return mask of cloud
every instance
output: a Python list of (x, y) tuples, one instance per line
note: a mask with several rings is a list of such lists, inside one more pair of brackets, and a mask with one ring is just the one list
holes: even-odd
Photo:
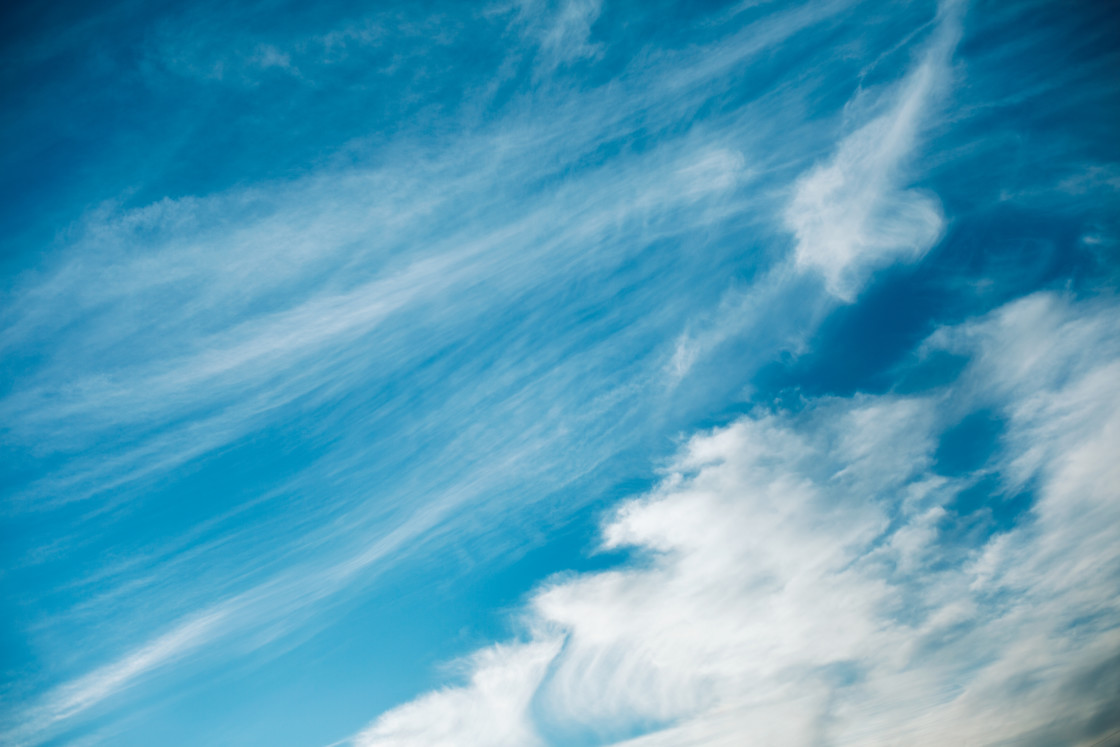
[(124, 658), (89, 673), (58, 688), (16, 728), (4, 733), (15, 744), (29, 744), (33, 734), (49, 729), (55, 723), (72, 717), (95, 705), (149, 670), (180, 658), (205, 639), (227, 616), (227, 610), (216, 610), (196, 616), (156, 639), (143, 645)]
[(844, 301), (852, 301), (871, 271), (892, 263), (919, 260), (943, 234), (944, 218), (937, 197), (924, 190), (906, 187), (906, 166), (912, 158), (932, 107), (948, 84), (950, 59), (960, 33), (957, 3), (947, 3), (942, 7), (940, 24), (925, 54), (904, 80), (883, 95), (884, 112), (845, 138), (829, 161), (818, 165), (798, 181), (784, 219), (796, 238), (795, 265), (820, 274), (830, 292)]
[[(937, 196), (927, 190), (905, 187), (906, 166), (914, 157), (930, 113), (951, 83), (950, 63), (960, 32), (960, 3), (944, 2), (940, 7), (932, 37), (905, 78), (881, 93), (861, 91), (845, 108), (861, 112), (853, 117), (860, 125), (838, 143), (831, 158), (804, 171), (792, 185), (792, 194), (780, 209), (784, 227), (794, 235), (795, 244), (790, 261), (778, 264), (747, 288), (734, 288), (721, 299), (720, 307), (677, 338), (675, 350), (665, 366), (668, 381), (676, 386), (699, 360), (733, 338), (743, 335), (763, 318), (777, 334), (785, 351), (799, 352), (814, 329), (837, 302), (851, 303), (875, 270), (919, 259), (941, 239), (946, 221)], [(753, 175), (744, 162), (735, 163), (716, 151), (688, 170), (711, 189), (725, 188)], [(783, 316), (797, 321), (782, 327), (761, 310), (783, 307)], [(821, 299), (806, 280), (820, 276), (829, 295)], [(789, 298), (804, 299), (799, 310), (788, 309)]]
[[(524, 627), (533, 643), (511, 646), (472, 664), (472, 681), (386, 713), (377, 724), (411, 720), (421, 707), (436, 730), (465, 703), (487, 703), (479, 713), (503, 713), (500, 723), (535, 724), (534, 739), (563, 744), (588, 733), (627, 746), (764, 744), (1089, 744), (1120, 724), (1113, 700), (1120, 673), (1120, 606), (1114, 592), (1120, 577), (1120, 474), (1112, 453), (1120, 435), (1120, 337), (1111, 323), (1117, 308), (1039, 295), (1008, 305), (987, 317), (936, 333), (927, 344), (967, 351), (973, 361), (955, 385), (922, 397), (874, 396), (817, 400), (800, 414), (758, 414), (691, 438), (655, 491), (623, 503), (603, 526), (603, 546), (634, 552), (634, 560), (614, 570), (559, 578), (542, 585), (526, 605)], [(968, 518), (957, 499), (973, 478), (938, 476), (932, 458), (940, 433), (953, 422), (943, 405), (949, 401), (999, 409), (1008, 432), (994, 469), (1006, 479), (1017, 479), (1026, 454), (1041, 449), (1028, 468), (1036, 486), (1033, 505), (1012, 525), (963, 548), (953, 541), (953, 525)], [(521, 691), (498, 707), (480, 681), (514, 681), (525, 671), (540, 672), (542, 652), (555, 651), (531, 698)], [(1053, 353), (1037, 363), (1061, 375), (1021, 373), (1019, 352), (1034, 346)], [(364, 746), (433, 743), (432, 731), (414, 732), (412, 741), (389, 741), (370, 730), (357, 742)], [(457, 745), (501, 743), (495, 732), (466, 732)]]
[(492, 647), (475, 654), (467, 664), (471, 669), (469, 686), (436, 692), (385, 715), (352, 741), (355, 747), (378, 745), (397, 747), (437, 747), (450, 744), (465, 744), (493, 747), (516, 745), (531, 747), (540, 742), (527, 715), (530, 702), (550, 663), (559, 650), (559, 640), (545, 640), (531, 643)]
[(599, 0), (519, 0), (516, 25), (522, 36), (538, 48), (538, 74), (548, 74), (558, 67), (581, 59), (597, 57), (600, 52), (599, 46), (590, 42), (591, 27), (600, 14), (601, 4)]
[[(37, 555), (14, 561), (13, 576), (47, 556), (66, 558), (56, 586), (36, 576), (30, 596), (58, 594), (27, 627), (28, 644), (49, 662), (7, 721), (36, 740), (120, 706), (107, 701), (142, 682), (153, 700), (188, 655), (224, 661), (307, 627), (345, 591), (416, 554), (487, 531), (485, 552), (501, 554), (534, 504), (650, 436), (651, 410), (689, 407), (709, 394), (685, 379), (712, 350), (747, 328), (752, 341), (741, 375), (801, 341), (835, 302), (808, 285), (820, 273), (838, 297), (850, 298), (876, 266), (916, 258), (944, 227), (936, 198), (908, 187), (906, 166), (947, 77), (950, 42), (939, 36), (904, 81), (884, 94), (876, 113), (798, 184), (783, 220), (796, 236), (801, 273), (753, 275), (786, 240), (774, 218), (820, 127), (818, 92), (831, 80), (832, 54), (803, 58), (797, 43), (835, 39), (831, 22), (850, 2), (800, 4), (732, 29), (705, 27), (702, 44), (636, 51), (622, 73), (599, 86), (557, 82), (511, 98), (488, 124), (457, 116), (433, 147), (427, 118), (355, 167), (326, 167), (301, 178), (125, 209), (110, 203), (64, 237), (40, 268), (5, 287), (0, 348), (18, 374), (0, 399), (4, 441), (35, 464), (4, 509), (19, 518), (40, 510), (52, 527), (25, 540)], [(768, 601), (769, 579), (799, 573), (808, 588), (835, 583), (863, 605), (836, 616), (849, 628), (818, 635), (855, 655), (889, 580), (842, 567), (879, 530), (889, 562), (915, 576), (931, 563), (956, 483), (926, 472), (939, 416), (927, 400), (887, 399), (816, 405), (816, 418), (764, 417), (697, 439), (655, 498), (631, 503), (608, 527), (607, 541), (648, 558), (649, 566), (553, 584), (536, 597), (529, 643), (503, 646), (467, 664), (479, 676), (371, 727), (367, 740), (416, 738), (439, 711), (484, 741), (488, 720), (527, 735), (590, 729), (619, 737), (666, 723), (712, 743), (762, 698), (716, 660), (724, 649), (755, 651), (731, 628)], [(261, 66), (289, 64), (312, 80), (328, 66), (383, 48), (394, 18), (373, 19), (303, 40), (229, 32), (239, 45), (215, 44), (201, 15), (197, 34), (182, 34), (182, 72), (204, 76), (226, 63), (226, 80), (257, 81)], [(991, 401), (1038, 399), (1017, 416), (1008, 483), (1030, 484), (1108, 411), (1081, 406), (1110, 392), (1106, 371), (1075, 393), (1058, 374), (1045, 394), (976, 364), (969, 375)], [(774, 680), (783, 659), (768, 648), (754, 658), (769, 682), (765, 710), (791, 721), (751, 722), (752, 729), (809, 741), (826, 726), (800, 716), (831, 708), (834, 681), (862, 677), (860, 668), (816, 652), (797, 666), (825, 668), (822, 680)], [(210, 478), (223, 469), (206, 463), (277, 432), (308, 448), (282, 461), (300, 472), (263, 486), (214, 481), (213, 493), (169, 496), (194, 512), (173, 526), (147, 520), (189, 467)], [(597, 57), (597, 3), (526, 4), (525, 39), (536, 47), (538, 74)], [(1004, 336), (992, 326), (962, 327), (938, 343), (987, 355)], [(1009, 584), (1005, 558), (1027, 551), (1008, 541), (976, 561), (976, 577)], [(898, 479), (907, 520), (896, 527), (890, 501), (849, 506), (837, 495), (876, 496)], [(780, 621), (832, 609), (805, 593), (774, 601)], [(769, 75), (744, 74), (758, 61), (786, 64), (800, 85), (770, 87)], [(746, 585), (705, 543), (727, 543), (730, 556), (760, 570)], [(819, 565), (802, 567), (781, 538), (820, 547)], [(405, 31), (419, 40), (409, 54), (425, 58), (437, 19)], [(1103, 323), (1083, 329), (1076, 309), (1061, 334), (1079, 332), (1090, 350)], [(1098, 455), (1066, 466), (1071, 486), (1093, 474)], [(710, 308), (733, 277), (752, 284), (750, 294), (727, 293), (719, 314)], [(706, 632), (685, 614), (693, 595), (716, 627)], [(667, 367), (676, 387), (674, 402), (655, 401)], [(582, 490), (556, 512), (577, 512), (594, 489)], [(800, 515), (819, 508), (834, 524), (819, 527)], [(422, 65), (403, 65), (422, 78), (443, 79)], [(592, 687), (595, 677), (619, 687), (609, 693)], [(1049, 446), (1031, 450), (1032, 427)], [(700, 668), (684, 670), (686, 654), (699, 656)], [(765, 539), (743, 549), (735, 537)], [(733, 498), (754, 495), (749, 511)]]
[[(717, 48), (639, 60), (629, 77), (600, 87), (533, 91), (533, 108), (516, 99), (492, 121), (458, 129), (435, 146), (412, 131), (375, 159), (341, 167), (327, 166), (298, 178), (127, 208), (108, 201), (62, 235), (44, 262), (6, 285), (0, 317), (0, 350), (19, 370), (0, 398), (3, 439), (32, 466), (6, 487), (5, 515), (33, 528), (12, 552), (12, 570), (35, 600), (56, 594), (21, 631), (52, 668), (31, 676), (3, 723), (5, 738), (45, 739), (114, 707), (109, 701), (142, 683), (153, 693), (192, 662), (258, 651), (316, 618), (340, 596), (408, 557), (463, 538), (484, 511), (502, 512), (502, 527), (643, 438), (649, 413), (637, 398), (658, 384), (667, 341), (724, 286), (723, 275), (682, 263), (691, 255), (742, 263), (738, 234), (730, 248), (725, 237), (748, 221), (770, 221), (770, 213), (740, 191), (756, 134), (737, 119), (713, 117), (693, 126), (695, 108), (734, 83), (731, 71), (836, 12), (816, 6), (767, 18), (755, 33), (732, 27)], [(276, 433), (292, 435), (299, 454), (244, 485), (207, 463)], [(557, 50), (586, 37), (595, 8), (574, 5), (552, 20), (569, 30), (545, 33)], [(597, 161), (602, 147), (640, 132), (658, 142)], [(179, 494), (184, 466), (216, 479), (203, 493)], [(160, 523), (160, 505), (191, 506), (185, 525)], [(303, 73), (306, 60), (278, 39), (268, 41)], [(483, 552), (499, 554), (514, 538), (494, 531)]]

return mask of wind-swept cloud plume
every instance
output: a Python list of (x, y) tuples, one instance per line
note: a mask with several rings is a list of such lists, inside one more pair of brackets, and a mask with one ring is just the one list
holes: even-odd
[[(454, 542), (473, 511), (526, 510), (630, 447), (652, 414), (634, 402), (657, 385), (673, 334), (726, 285), (720, 273), (689, 262), (693, 247), (765, 219), (762, 212), (745, 213), (749, 142), (737, 120), (709, 121), (705, 133), (674, 132), (696, 107), (729, 82), (733, 67), (834, 15), (836, 7), (824, 4), (769, 16), (757, 34), (734, 28), (711, 56), (691, 50), (638, 65), (626, 84), (585, 91), (563, 85), (515, 104), (498, 120), (466, 129), (434, 146), (414, 132), (388, 157), (355, 166), (327, 167), (300, 178), (126, 209), (108, 202), (72, 228), (48, 263), (11, 281), (1, 314), (0, 350), (27, 365), (0, 399), (5, 436), (32, 460), (52, 460), (52, 468), (21, 475), (4, 508), (29, 526), (42, 515), (62, 516), (49, 544), (25, 549), (16, 564), (25, 570), (89, 554), (88, 571), (56, 591), (71, 601), (39, 622), (40, 637), (100, 634), (7, 719), (8, 733), (30, 741), (96, 710), (142, 681), (220, 644), (246, 651), (298, 628), (348, 590), (430, 544)], [(155, 497), (179, 483), (162, 479), (252, 445), (254, 439), (291, 430), (301, 456), (298, 467), (266, 470), (266, 485), (236, 486), (217, 468), (217, 481), (188, 499)], [(509, 21), (546, 52), (569, 60), (587, 42), (597, 5), (527, 9)], [(608, 143), (652, 129), (669, 133), (656, 147), (624, 151), (608, 163), (570, 169)], [(163, 512), (163, 505), (193, 507), (186, 524), (135, 526), (127, 518)], [(722, 239), (724, 262), (762, 262)], [(103, 562), (99, 547), (139, 546)], [(216, 555), (236, 562), (194, 563)]]
[(948, 2), (941, 5), (939, 30), (913, 71), (883, 96), (886, 110), (845, 138), (829, 161), (818, 166), (799, 180), (785, 218), (797, 241), (795, 259), (797, 266), (820, 273), (830, 291), (842, 300), (851, 301), (871, 271), (897, 261), (916, 261), (935, 244), (943, 231), (944, 218), (936, 197), (923, 190), (905, 187), (906, 167), (933, 107), (949, 83), (951, 55), (959, 37), (963, 2)]
[[(927, 345), (951, 345), (974, 360), (956, 385), (922, 398), (888, 396), (816, 401), (800, 416), (761, 414), (692, 438), (656, 491), (622, 505), (603, 528), (604, 547), (638, 550), (633, 567), (559, 580), (541, 587), (528, 604), (525, 651), (537, 652), (560, 633), (565, 638), (535, 696), (479, 706), (495, 716), (516, 705), (537, 724), (537, 738), (559, 745), (589, 733), (605, 739), (645, 731), (619, 745), (849, 744), (1090, 744), (1117, 725), (1113, 685), (1120, 674), (1120, 607), (1113, 592), (1120, 579), (1120, 473), (1109, 453), (1120, 428), (1120, 338), (1112, 324), (1117, 308), (1072, 305), (1055, 296), (1036, 296), (1001, 309), (986, 319), (938, 332)], [(1012, 491), (1026, 479), (1038, 481), (1033, 504), (1012, 527), (989, 529), (979, 545), (957, 545), (952, 536), (978, 517), (961, 497), (980, 475), (938, 475), (934, 455), (943, 428), (942, 403), (964, 399), (976, 407), (996, 406), (1007, 421), (1005, 445), (992, 464)], [(443, 722), (443, 704), (484, 697), (475, 681), (388, 713), (355, 743), (375, 747), (394, 720), (423, 708), (431, 724)], [(1054, 354), (1030, 363), (1017, 354), (1030, 340)], [(509, 678), (535, 658), (507, 666)], [(491, 744), (487, 735), (458, 744)], [(433, 743), (421, 732), (411, 744)], [(1009, 376), (1021, 390), (1010, 396)], [(1007, 496), (989, 496), (994, 507)]]
[[(961, 32), (962, 3), (947, 2), (940, 4), (933, 33), (905, 76), (883, 90), (861, 91), (846, 107), (857, 111), (847, 124), (856, 130), (840, 140), (830, 157), (799, 176), (782, 211), (784, 227), (792, 233), (796, 243), (789, 261), (778, 264), (751, 286), (725, 295), (719, 310), (680, 337), (667, 370), (673, 383), (686, 376), (696, 360), (763, 319), (772, 326), (763, 309), (785, 306), (784, 299), (809, 297), (806, 278), (822, 278), (828, 298), (810, 297), (801, 320), (784, 333), (784, 346), (795, 351), (837, 301), (850, 304), (875, 271), (918, 260), (937, 243), (943, 233), (945, 221), (937, 196), (928, 190), (905, 187), (907, 167), (920, 151), (921, 135), (938, 117), (938, 104), (950, 88), (952, 57)], [(715, 175), (706, 181), (714, 185), (721, 180)]]

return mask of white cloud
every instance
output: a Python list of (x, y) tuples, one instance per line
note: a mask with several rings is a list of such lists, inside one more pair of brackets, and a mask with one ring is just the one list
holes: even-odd
[[(696, 135), (565, 177), (565, 186), (542, 197), (533, 190), (605, 143), (641, 132), (676, 132), (732, 71), (845, 5), (807, 5), (759, 22), (724, 41), (666, 56), (616, 85), (561, 99), (542, 116), (509, 116), (491, 130), (466, 133), (435, 155), (418, 153), (406, 142), (387, 163), (197, 199), (166, 201), (120, 215), (96, 215), (50, 270), (16, 285), (4, 314), (0, 345), (40, 363), (6, 392), (0, 408), (9, 436), (40, 451), (72, 451), (68, 469), (29, 489), (30, 498), (87, 498), (219, 449), (277, 419), (280, 406), (370, 383), (353, 358), (374, 349), (386, 371), (410, 355), (382, 322), (404, 309), (420, 317), (439, 300), (452, 323), (432, 326), (431, 338), (454, 337), (458, 320), (489, 315), (477, 299), (531, 298), (548, 286), (570, 284), (668, 235), (702, 235), (730, 213), (770, 213), (763, 194), (734, 199), (746, 168), (793, 161), (799, 137), (773, 132), (802, 93), (751, 103), (737, 119), (693, 125)], [(883, 474), (901, 475), (926, 463), (930, 446), (930, 406), (922, 401), (888, 400), (820, 409), (847, 425), (817, 429), (777, 418), (739, 424), (723, 435), (696, 438), (677, 483), (667, 482), (655, 502), (638, 502), (610, 528), (610, 541), (666, 550), (647, 570), (581, 578), (543, 592), (536, 603), (543, 622), (568, 625), (573, 648), (550, 661), (569, 662), (542, 682), (540, 707), (487, 682), (518, 682), (531, 692), (544, 642), (496, 649), (463, 694), (427, 700), (424, 713), (493, 707), (517, 730), (539, 719), (588, 722), (607, 731), (643, 719), (683, 719), (678, 735), (690, 729), (711, 744), (760, 697), (771, 720), (751, 723), (755, 733), (811, 742), (816, 725), (793, 718), (829, 704), (829, 687), (778, 676), (790, 640), (743, 637), (737, 620), (760, 609), (759, 630), (832, 604), (802, 589), (771, 600), (767, 579), (797, 575), (806, 589), (835, 581), (857, 606), (838, 617), (848, 628), (819, 633), (843, 649), (859, 642), (885, 581), (836, 568), (888, 519), (876, 502), (829, 509), (834, 525), (820, 527), (798, 512), (843, 493), (862, 497), (883, 489)], [(501, 493), (490, 480), (540, 456), (509, 414), (529, 413), (539, 423), (540, 401), (584, 412), (617, 395), (613, 389), (592, 399), (596, 355), (565, 356), (548, 375), (538, 373), (529, 354), (504, 360), (495, 375), (463, 391), (433, 417), (470, 445), (473, 461), (452, 488), (418, 481), (408, 492), (362, 493), (359, 513), (337, 493), (325, 515), (298, 515), (271, 548), (252, 547), (240, 563), (180, 563), (180, 575), (129, 597), (168, 567), (143, 563), (99, 601), (101, 606), (140, 611), (107, 618), (120, 646), (99, 648), (89, 675), (75, 675), (17, 714), (35, 726), (85, 712), (185, 655), (237, 635), (293, 629), (341, 587), (388, 564), (447, 520), (454, 505)], [(843, 143), (833, 162), (808, 175), (824, 210), (798, 214), (799, 250), (831, 235), (825, 218), (857, 238), (843, 246), (860, 256), (808, 264), (836, 274), (835, 292), (878, 260), (912, 255), (923, 220), (898, 219), (892, 211), (934, 222), (921, 194), (899, 188), (902, 165), (945, 67), (932, 56), (899, 88), (893, 109)], [(908, 523), (892, 531), (885, 554), (916, 574), (933, 548), (939, 503), (949, 488), (927, 475), (898, 487), (914, 505)], [(557, 65), (597, 53), (589, 35), (598, 5), (569, 2), (537, 28), (543, 56)], [(770, 303), (820, 304), (781, 285), (730, 307), (732, 315), (770, 325)], [(674, 362), (677, 378), (728, 334), (717, 324), (710, 334), (684, 339)], [(1004, 541), (976, 561), (976, 578), (1006, 583), (1007, 558), (1023, 551)], [(722, 659), (724, 645), (752, 656), (745, 673), (770, 678), (761, 693)], [(402, 739), (417, 724), (399, 710), (366, 737)], [(338, 549), (309, 567), (284, 554), (313, 544)], [(477, 437), (481, 411), (512, 433), (509, 442)], [(727, 544), (753, 572), (745, 582), (708, 542)], [(340, 473), (368, 455), (342, 451), (322, 471)], [(790, 542), (817, 546), (816, 566), (787, 552)], [(124, 432), (132, 438), (110, 457), (96, 447)], [(751, 456), (770, 439), (789, 447), (758, 462)], [(692, 599), (712, 619), (710, 630), (687, 617)], [(1093, 457), (1068, 465), (1072, 477), (1092, 476)], [(862, 203), (843, 202), (844, 187), (866, 183)], [(674, 319), (669, 293), (648, 325)], [(232, 569), (212, 585), (194, 572), (214, 567)], [(963, 617), (962, 606), (940, 609), (942, 625)], [(377, 514), (394, 501), (415, 515)], [(604, 622), (600, 630), (582, 622), (576, 607)], [(597, 452), (599, 433), (573, 429)], [(619, 690), (594, 694), (599, 676)], [(637, 374), (617, 388), (642, 391)], [(486, 740), (485, 723), (470, 721), (478, 740)], [(608, 623), (626, 619), (625, 640)], [(814, 648), (801, 665), (827, 658)], [(1035, 471), (1057, 451), (1032, 459)], [(1086, 384), (1082, 397), (1103, 396)], [(733, 500), (744, 490), (755, 504)]]
[[(487, 702), (480, 712), (520, 713), (499, 722), (538, 725), (534, 740), (590, 730), (607, 738), (647, 731), (625, 745), (998, 744), (1090, 744), (1115, 725), (1114, 695), (1120, 651), (1120, 506), (1115, 448), (1120, 439), (1120, 351), (1113, 307), (1077, 305), (1053, 296), (1038, 296), (1001, 309), (986, 318), (935, 334), (929, 345), (954, 345), (974, 360), (952, 391), (923, 398), (886, 396), (817, 401), (800, 415), (760, 415), (693, 437), (654, 492), (623, 504), (603, 528), (605, 547), (636, 549), (635, 561), (619, 569), (558, 579), (539, 589), (528, 606), (526, 628), (544, 648), (514, 647), (476, 667), (476, 677), (514, 680), (525, 667), (540, 672), (542, 655), (560, 630), (565, 638), (531, 698), (521, 691), (500, 707), (488, 700), (477, 680), (447, 699), (450, 719), (458, 718), (459, 702)], [(1014, 524), (973, 545), (961, 547), (943, 529), (955, 517), (954, 497), (969, 481), (938, 476), (930, 468), (938, 433), (953, 421), (944, 414), (946, 398), (998, 409), (1007, 418), (1006, 449), (996, 458), (1000, 474), (1014, 476), (1026, 451), (1043, 449), (1031, 467), (1037, 488), (1033, 507)], [(386, 713), (378, 724), (408, 718), (420, 705), (431, 724), (443, 724), (442, 693)], [(1028, 343), (1053, 353), (1037, 364), (1062, 375), (1032, 375), (1017, 355)], [(420, 731), (409, 741), (387, 741), (363, 732), (362, 747), (433, 743), (430, 731)], [(496, 733), (462, 732), (455, 745), (504, 744)]]
[(549, 664), (559, 651), (559, 640), (546, 640), (525, 644), (492, 647), (478, 653), (469, 660), (473, 669), (468, 686), (441, 690), (386, 714), (353, 740), (356, 747), (410, 747), (467, 744), (483, 747), (503, 747), (508, 744), (530, 747), (540, 742), (527, 715), (529, 703)]
[[(794, 234), (795, 246), (791, 262), (777, 265), (746, 290), (732, 289), (706, 321), (678, 336), (674, 352), (665, 364), (666, 379), (674, 386), (686, 377), (696, 362), (767, 315), (758, 311), (783, 306), (783, 298), (801, 298), (798, 323), (780, 331), (784, 351), (797, 352), (825, 314), (839, 302), (851, 302), (874, 271), (895, 263), (918, 260), (942, 237), (945, 221), (937, 196), (925, 190), (905, 187), (906, 166), (913, 155), (929, 113), (950, 82), (950, 63), (959, 33), (959, 4), (951, 0), (942, 3), (934, 36), (910, 73), (868, 106), (862, 100), (873, 97), (864, 91), (848, 107), (881, 112), (840, 141), (830, 159), (809, 169), (798, 178), (782, 214), (785, 228)], [(699, 194), (702, 186), (711, 193), (730, 189), (754, 175), (740, 154), (717, 148), (679, 173), (694, 177), (696, 186), (689, 191)], [(822, 297), (807, 287), (806, 278), (821, 276), (828, 293)]]
[(784, 219), (796, 238), (795, 265), (821, 274), (830, 292), (844, 301), (852, 300), (872, 270), (900, 261), (914, 261), (924, 255), (942, 235), (944, 219), (937, 197), (925, 191), (905, 186), (906, 163), (910, 160), (932, 103), (947, 84), (949, 61), (959, 33), (953, 5), (948, 3), (939, 30), (924, 57), (909, 75), (883, 97), (887, 110), (842, 140), (831, 160), (817, 166), (799, 180)]

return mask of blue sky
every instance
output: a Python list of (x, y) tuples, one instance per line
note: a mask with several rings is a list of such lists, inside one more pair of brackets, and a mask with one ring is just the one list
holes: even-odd
[(27, 3), (3, 10), (0, 357), (0, 742), (16, 745), (628, 745), (1112, 745), (1120, 731), (1120, 298), (1119, 13), (1096, 2), (617, 2), (594, 0), (367, 3)]

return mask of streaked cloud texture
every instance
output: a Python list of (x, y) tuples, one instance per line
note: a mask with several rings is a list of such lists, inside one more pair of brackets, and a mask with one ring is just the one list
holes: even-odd
[(640, 3), (582, 0), (362, 5), (109, 2), (11, 10), (4, 46), (4, 174), (0, 413), (3, 547), (1, 741), (15, 745), (880, 745), (1120, 744), (1120, 301), (1116, 296), (1120, 15), (1103, 3), (868, 2)]

